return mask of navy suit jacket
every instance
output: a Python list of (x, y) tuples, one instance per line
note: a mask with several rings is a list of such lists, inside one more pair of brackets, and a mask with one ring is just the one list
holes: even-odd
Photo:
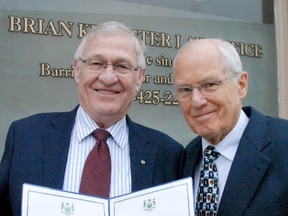
[[(0, 167), (0, 215), (7, 216), (12, 215), (19, 216), (21, 211), (22, 183), (28, 183), (60, 189), (62, 189), (71, 134), (74, 123), (77, 107), (70, 112), (43, 114), (38, 114), (12, 123), (9, 129), (6, 141), (5, 148)], [(168, 136), (161, 132), (142, 126), (131, 121), (127, 115), (127, 121), (129, 129), (129, 139), (131, 163), (132, 181), (132, 192), (177, 179), (181, 176), (181, 169), (184, 152), (184, 147)], [(142, 165), (141, 160), (147, 162)], [(13, 214), (11, 213), (12, 208)]]
[[(275, 118), (265, 116), (251, 107), (242, 108), (250, 120), (242, 136), (234, 159), (229, 173), (218, 210), (218, 216), (263, 216), (288, 215), (288, 124), (287, 120)], [(185, 147), (187, 151), (183, 174), (185, 176), (194, 176), (195, 165), (200, 161), (202, 151), (201, 138), (197, 137)]]

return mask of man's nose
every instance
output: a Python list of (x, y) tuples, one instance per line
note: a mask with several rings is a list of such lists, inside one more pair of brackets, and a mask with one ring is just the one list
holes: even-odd
[(105, 67), (103, 72), (99, 75), (98, 79), (100, 80), (107, 85), (111, 85), (117, 82), (118, 80), (117, 74), (116, 74), (114, 70), (113, 65), (109, 64), (108, 63), (106, 67)]
[(201, 106), (205, 104), (206, 102), (207, 104), (207, 101), (205, 97), (200, 91), (198, 88), (194, 88), (191, 94), (192, 94), (191, 96), (191, 100), (192, 106)]

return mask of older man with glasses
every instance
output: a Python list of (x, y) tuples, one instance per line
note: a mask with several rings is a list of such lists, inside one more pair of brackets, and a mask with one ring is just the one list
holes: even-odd
[(98, 25), (90, 31), (82, 40), (74, 56), (74, 74), (78, 89), (78, 94), (80, 105), (70, 112), (38, 114), (12, 123), (8, 133), (5, 150), (0, 167), (0, 216), (20, 215), (22, 188), (23, 183), (35, 184), (77, 193), (89, 194), (94, 196), (113, 197), (143, 189), (177, 179), (181, 176), (182, 158), (184, 154), (183, 146), (167, 135), (159, 131), (135, 123), (128, 117), (127, 113), (144, 79), (146, 71), (145, 59), (146, 55), (146, 48), (130, 28), (121, 23), (112, 21)]
[(174, 90), (175, 96), (179, 100), (181, 109), (186, 120), (192, 131), (199, 135), (186, 146), (186, 159), (183, 171), (184, 176), (192, 176), (194, 180), (195, 215), (241, 216), (256, 215), (266, 216), (277, 215), (288, 215), (288, 186), (287, 182), (288, 176), (288, 121), (282, 119), (265, 116), (252, 107), (242, 107), (242, 102), (247, 93), (248, 85), (248, 73), (242, 69), (242, 64), (236, 49), (228, 42), (218, 39), (201, 39), (188, 42), (179, 50), (173, 62)]

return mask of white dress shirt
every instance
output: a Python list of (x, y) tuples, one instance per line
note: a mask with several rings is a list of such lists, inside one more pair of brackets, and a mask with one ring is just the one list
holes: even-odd
[[(79, 107), (75, 119), (75, 124), (72, 131), (68, 156), (64, 180), (63, 189), (64, 190), (72, 192), (79, 193), (82, 173), (85, 161), (89, 153), (97, 141), (91, 134), (95, 129), (99, 128), (97, 125), (83, 109), (80, 105)], [(129, 193), (131, 192), (131, 170), (129, 149), (128, 136), (129, 130), (126, 121), (125, 115), (121, 120), (114, 125), (106, 129), (112, 135), (107, 140), (107, 144), (109, 148), (111, 157), (111, 174), (110, 197), (113, 197)]]
[(219, 186), (218, 203), (220, 203), (223, 192), (230, 169), (238, 147), (240, 140), (245, 129), (249, 121), (249, 119), (246, 115), (243, 110), (241, 110), (240, 117), (236, 125), (224, 139), (216, 145), (213, 145), (203, 138), (202, 139), (202, 158), (200, 163), (196, 167), (194, 175), (194, 199), (196, 203), (197, 193), (199, 185), (200, 172), (203, 161), (204, 155), (204, 150), (210, 145), (214, 146), (217, 151), (221, 154), (215, 161), (217, 167), (219, 178)]

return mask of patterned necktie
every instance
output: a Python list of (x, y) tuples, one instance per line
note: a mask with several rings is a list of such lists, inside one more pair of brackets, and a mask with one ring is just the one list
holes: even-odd
[(218, 194), (219, 189), (218, 180), (218, 174), (216, 165), (214, 162), (220, 155), (221, 154), (214, 149), (216, 148), (212, 146), (208, 146), (205, 150), (204, 158), (204, 162), (203, 166), (201, 170), (200, 177), (199, 186), (197, 194), (196, 207), (196, 215), (199, 216), (205, 215), (206, 216), (216, 216), (217, 212)]
[(95, 145), (89, 154), (85, 162), (82, 174), (80, 189), (80, 193), (81, 193), (108, 198), (110, 190), (111, 166), (110, 153), (106, 141), (110, 134), (108, 131), (100, 129), (96, 129), (93, 134), (97, 141)]

